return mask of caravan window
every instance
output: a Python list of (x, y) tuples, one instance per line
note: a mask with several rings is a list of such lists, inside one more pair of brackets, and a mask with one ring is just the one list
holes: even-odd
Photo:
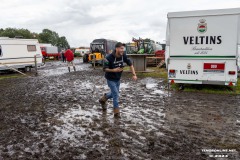
[(2, 56), (2, 49), (0, 44), (0, 56)]
[(27, 45), (27, 50), (30, 52), (35, 52), (36, 50), (36, 45)]

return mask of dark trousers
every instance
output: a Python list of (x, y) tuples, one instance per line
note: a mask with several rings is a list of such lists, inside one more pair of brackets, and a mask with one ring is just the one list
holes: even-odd
[(64, 56), (62, 56), (62, 61), (65, 62), (66, 62), (66, 57)]

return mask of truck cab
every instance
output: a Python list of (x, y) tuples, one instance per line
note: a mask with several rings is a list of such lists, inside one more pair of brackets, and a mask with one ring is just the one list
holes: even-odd
[(90, 64), (94, 65), (94, 63), (97, 65), (102, 65), (103, 63), (104, 58), (109, 54), (113, 52), (115, 48), (115, 43), (116, 45), (117, 41), (104, 39), (95, 39), (90, 45), (90, 53), (88, 57), (88, 60)]
[(97, 65), (101, 64), (99, 65), (101, 65), (103, 61), (105, 53), (104, 48), (105, 48), (104, 43), (91, 43), (91, 53), (88, 58), (89, 58), (89, 63), (90, 61), (92, 65), (93, 65), (94, 60)]

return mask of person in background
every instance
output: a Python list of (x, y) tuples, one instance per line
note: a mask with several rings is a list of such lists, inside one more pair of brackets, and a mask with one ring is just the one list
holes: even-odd
[(66, 57), (69, 73), (70, 71), (70, 66), (72, 65), (75, 72), (76, 70), (74, 62), (74, 56), (73, 52), (69, 49), (71, 48), (68, 48), (65, 53), (64, 56)]
[(65, 54), (65, 51), (63, 49), (61, 52), (62, 61), (65, 62), (66, 62), (66, 58), (64, 54)]
[(115, 45), (115, 49), (111, 54), (107, 55), (105, 59), (104, 60), (104, 65), (103, 69), (105, 72), (105, 78), (107, 79), (107, 83), (110, 89), (110, 92), (103, 95), (103, 96), (99, 101), (99, 102), (102, 106), (102, 109), (105, 110), (107, 109), (107, 105), (106, 104), (108, 99), (109, 99), (113, 98), (114, 116), (115, 118), (119, 118), (120, 116), (119, 105), (118, 101), (119, 99), (119, 95), (120, 81), (124, 66), (124, 61), (130, 68), (133, 76), (132, 78), (133, 80), (137, 80), (137, 76), (136, 75), (135, 70), (131, 61), (127, 56), (125, 52), (125, 45), (120, 42), (119, 42)]

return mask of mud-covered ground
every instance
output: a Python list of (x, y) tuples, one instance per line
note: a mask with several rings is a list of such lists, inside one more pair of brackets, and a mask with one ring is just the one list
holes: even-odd
[[(0, 81), (0, 159), (91, 159), (89, 160), (98, 159), (164, 159), (170, 160), (177, 159), (187, 159), (191, 160), (208, 159), (240, 159), (240, 96), (234, 95), (221, 95), (167, 91), (163, 79), (144, 78), (134, 82), (129, 78), (128, 73), (124, 74), (122, 79), (120, 105), (121, 103), (121, 119), (114, 119), (111, 101), (110, 100), (107, 112), (102, 112), (98, 103), (99, 97), (108, 90), (103, 74), (102, 70), (94, 70), (87, 64), (83, 64), (78, 59), (77, 68), (77, 72), (68, 73), (68, 71), (64, 64), (60, 62), (49, 62), (39, 70), (39, 76), (34, 77), (7, 79)], [(226, 158), (210, 158), (210, 156), (218, 156), (220, 155), (229, 156)], [(209, 152), (203, 149), (213, 149), (212, 151), (223, 149), (222, 152)]]

